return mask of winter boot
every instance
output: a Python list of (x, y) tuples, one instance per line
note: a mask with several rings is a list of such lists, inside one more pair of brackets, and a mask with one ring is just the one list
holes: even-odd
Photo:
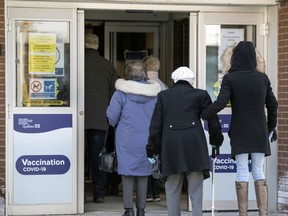
[(132, 209), (126, 209), (123, 216), (134, 216), (134, 210)]
[(255, 188), (256, 198), (257, 202), (257, 206), (259, 210), (259, 216), (268, 216), (268, 188), (267, 183), (265, 179), (261, 180), (259, 180), (254, 182)]
[(235, 182), (237, 197), (239, 213), (239, 216), (247, 216), (248, 204), (248, 182)]
[(145, 216), (145, 212), (144, 209), (137, 209), (137, 215), (135, 216)]

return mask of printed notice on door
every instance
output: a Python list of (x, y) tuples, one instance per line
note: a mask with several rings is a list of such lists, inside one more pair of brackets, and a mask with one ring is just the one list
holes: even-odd
[(42, 33), (30, 33), (29, 36), (29, 74), (49, 74), (54, 75), (55, 71), (56, 49), (56, 34)]
[(29, 74), (51, 75), (64, 76), (64, 47), (63, 36), (62, 34), (48, 33), (29, 33), (29, 56), (28, 60), (29, 68)]
[(224, 51), (229, 47), (234, 44), (236, 44), (244, 40), (244, 29), (233, 29), (221, 28), (221, 45), (219, 46), (218, 53), (218, 68), (220, 69), (222, 65), (221, 66), (221, 61), (220, 59)]
[(56, 79), (43, 79), (37, 78), (39, 79), (29, 79), (29, 98), (32, 99), (56, 99), (57, 97), (57, 84)]

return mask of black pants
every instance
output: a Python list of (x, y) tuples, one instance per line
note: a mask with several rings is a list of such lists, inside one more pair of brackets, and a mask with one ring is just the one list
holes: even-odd
[(94, 191), (93, 189), (94, 197), (95, 199), (100, 198), (104, 198), (106, 194), (106, 189), (107, 179), (106, 172), (100, 171), (99, 168), (99, 161), (98, 163), (99, 154), (103, 147), (106, 131), (100, 130), (88, 129), (90, 130), (85, 130), (85, 157), (89, 157), (90, 159), (90, 165), (91, 175), (94, 186)]
[(160, 180), (158, 179), (153, 178), (153, 176), (149, 176), (148, 179), (148, 184), (147, 195), (159, 195), (160, 193)]

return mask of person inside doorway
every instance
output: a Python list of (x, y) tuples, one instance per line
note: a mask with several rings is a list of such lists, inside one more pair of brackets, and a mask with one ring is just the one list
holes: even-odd
[[(264, 173), (264, 157), (271, 155), (270, 144), (278, 138), (276, 132), (278, 103), (273, 93), (270, 81), (268, 77), (264, 72), (265, 68), (264, 60), (251, 41), (241, 41), (235, 46), (229, 47), (224, 53), (222, 57), (223, 65), (222, 69), (225, 74), (222, 81), (220, 92), (215, 102), (201, 113), (202, 118), (208, 120), (225, 107), (229, 101), (231, 102), (232, 112), (231, 122), (228, 134), (229, 134), (231, 147), (231, 157), (236, 160), (237, 170), (237, 179), (235, 183), (238, 203), (239, 215), (246, 216), (248, 207), (248, 192), (249, 172), (248, 163), (250, 158), (252, 163), (252, 174), (254, 181), (256, 195), (257, 205), (259, 209), (259, 215), (264, 216), (268, 216), (268, 188)], [(267, 109), (267, 118), (265, 113)]]
[[(159, 79), (160, 59), (155, 56), (151, 55), (143, 58), (143, 61), (146, 66), (147, 71), (147, 75), (149, 79), (157, 81), (160, 85), (161, 87), (161, 91), (168, 89), (167, 85), (162, 81)], [(148, 178), (147, 198), (146, 199), (147, 202), (159, 202), (161, 201), (160, 192), (160, 179), (155, 179), (151, 174)]]
[(98, 158), (99, 154), (103, 147), (107, 126), (107, 121), (106, 110), (109, 104), (110, 99), (115, 91), (115, 83), (118, 77), (112, 64), (106, 59), (99, 55), (98, 49), (99, 45), (99, 39), (97, 35), (89, 33), (85, 34), (85, 157), (90, 159), (90, 166), (91, 176), (93, 183), (93, 201), (97, 203), (103, 203), (106, 193), (107, 176), (105, 172), (99, 170)]

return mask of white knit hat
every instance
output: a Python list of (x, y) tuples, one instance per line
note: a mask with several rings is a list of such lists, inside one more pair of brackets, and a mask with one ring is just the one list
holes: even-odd
[(188, 68), (188, 67), (183, 66), (178, 68), (172, 73), (171, 77), (174, 81), (174, 83), (175, 83), (180, 80), (184, 80), (188, 81), (192, 86), (194, 79), (195, 75), (194, 75), (193, 71)]

